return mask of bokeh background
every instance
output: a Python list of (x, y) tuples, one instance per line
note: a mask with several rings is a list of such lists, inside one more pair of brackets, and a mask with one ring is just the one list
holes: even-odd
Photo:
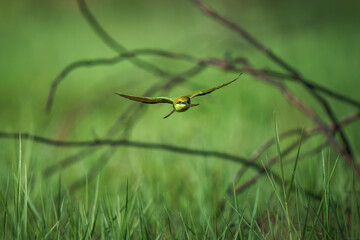
[[(46, 137), (61, 140), (89, 140), (103, 137), (119, 116), (132, 102), (112, 94), (117, 92), (140, 95), (152, 85), (166, 80), (140, 69), (126, 61), (110, 66), (98, 66), (78, 69), (70, 73), (59, 86), (51, 113), (45, 113), (45, 105), (51, 82), (69, 63), (80, 60), (113, 57), (117, 54), (103, 43), (90, 27), (80, 12), (75, 1), (19, 1), (1, 0), (0, 8), (0, 130), (14, 132), (29, 132)], [(216, 1), (206, 2), (223, 15), (247, 29), (250, 33), (297, 69), (308, 79), (353, 98), (359, 100), (360, 83), (358, 74), (360, 63), (359, 1), (296, 1), (236, 0)], [(194, 99), (200, 106), (185, 113), (177, 113), (165, 120), (161, 119), (172, 109), (167, 105), (151, 105), (144, 108), (144, 113), (131, 131), (130, 140), (169, 144), (197, 149), (218, 151), (248, 158), (254, 150), (268, 139), (275, 136), (275, 118), (281, 132), (297, 127), (313, 127), (313, 123), (287, 102), (278, 90), (246, 73), (237, 82), (205, 97)], [(202, 58), (215, 57), (219, 58), (244, 56), (257, 68), (280, 69), (238, 35), (206, 16), (189, 1), (144, 0), (126, 1), (88, 1), (89, 8), (100, 23), (113, 38), (130, 50), (141, 48), (151, 48), (191, 54)], [(100, 172), (101, 185), (110, 197), (123, 196), (127, 180), (131, 189), (139, 188), (145, 199), (152, 199), (154, 206), (164, 204), (174, 211), (190, 208), (194, 211), (204, 207), (211, 212), (223, 197), (236, 172), (242, 165), (214, 158), (184, 155), (156, 150), (146, 150), (122, 147), (111, 154), (108, 162)], [(34, 194), (47, 184), (58, 181), (58, 173), (48, 177), (43, 177), (43, 169), (77, 152), (80, 148), (58, 148), (23, 140), (23, 161), (34, 184)], [(212, 87), (234, 79), (238, 74), (209, 67), (204, 71), (172, 89), (167, 95), (176, 96), (192, 92), (197, 89)], [(62, 187), (65, 191), (73, 182), (86, 175), (91, 168), (97, 166), (99, 157), (108, 148), (104, 147), (61, 172)], [(316, 191), (321, 189), (321, 163), (318, 155), (300, 161), (298, 179), (304, 187)], [(10, 173), (15, 171), (19, 145), (19, 141), (0, 139), (0, 180), (4, 186)], [(266, 203), (272, 189), (266, 176), (242, 195), (243, 203), (251, 205), (258, 188), (260, 192), (259, 212), (267, 208)], [(191, 67), (191, 63), (154, 56), (140, 57), (171, 73), (179, 73)], [(341, 160), (337, 169), (334, 190), (339, 198), (351, 176), (348, 166)], [(353, 123), (345, 128), (356, 156), (360, 153), (360, 140), (359, 123)], [(300, 86), (289, 83), (289, 87), (304, 101), (310, 105), (326, 120), (322, 110)], [(329, 99), (339, 119), (348, 115), (357, 109)], [(83, 188), (70, 195), (78, 201), (83, 201), (85, 196)], [(303, 146), (304, 151), (324, 139), (320, 136)], [(276, 152), (275, 148), (270, 150), (259, 160), (265, 162)], [(338, 153), (326, 148), (333, 162)], [(255, 173), (251, 170), (246, 173), (247, 178)], [(280, 146), (287, 146), (285, 140)]]

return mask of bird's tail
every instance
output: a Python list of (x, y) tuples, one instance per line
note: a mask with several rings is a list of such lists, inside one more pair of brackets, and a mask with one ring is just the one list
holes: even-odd
[(163, 118), (164, 119), (166, 119), (167, 118), (175, 112), (175, 109), (173, 109), (170, 113)]

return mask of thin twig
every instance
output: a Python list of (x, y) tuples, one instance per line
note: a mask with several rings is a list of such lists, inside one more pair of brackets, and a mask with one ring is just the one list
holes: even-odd
[(222, 16), (216, 12), (201, 0), (190, 0), (193, 2), (205, 13), (212, 17), (214, 19), (222, 24), (238, 33), (245, 39), (249, 42), (256, 48), (267, 55), (282, 67), (290, 72), (294, 72), (293, 68), (284, 61), (279, 57), (273, 53), (270, 49), (267, 48), (256, 39), (244, 29), (232, 22)]
[[(318, 91), (323, 93), (332, 98), (351, 105), (355, 107), (360, 108), (360, 102), (348, 96), (338, 93), (323, 86), (310, 80), (302, 78), (304, 83), (305, 84), (314, 89)], [(274, 71), (267, 70), (263, 70), (268, 73), (269, 73), (269, 75), (283, 80), (298, 81), (297, 79), (298, 78), (293, 75), (285, 74)]]
[[(60, 74), (55, 78), (51, 84), (50, 91), (49, 91), (45, 109), (48, 113), (50, 111), (53, 104), (54, 97), (58, 86), (63, 79), (71, 72), (78, 68), (85, 67), (95, 66), (108, 65), (112, 65), (117, 63), (125, 59), (125, 58), (126, 57), (121, 55), (116, 57), (110, 58), (105, 58), (90, 60), (82, 60), (74, 62), (70, 64), (62, 70)], [(127, 56), (130, 57), (132, 56)]]
[[(93, 28), (94, 31), (106, 45), (108, 45), (111, 49), (120, 54), (127, 51), (127, 49), (122, 45), (111, 37), (99, 23), (97, 20), (90, 11), (87, 5), (85, 0), (77, 0), (79, 8), (84, 17), (87, 21), (89, 25)], [(131, 59), (130, 62), (136, 66), (147, 71), (152, 73), (158, 76), (167, 76), (165, 72), (154, 65), (140, 59)]]

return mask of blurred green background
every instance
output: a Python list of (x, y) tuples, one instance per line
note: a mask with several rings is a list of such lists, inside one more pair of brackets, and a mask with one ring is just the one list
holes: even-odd
[[(83, 17), (74, 1), (18, 1), (2, 0), (0, 4), (0, 130), (14, 132), (29, 132), (54, 139), (67, 140), (90, 140), (102, 137), (131, 102), (114, 95), (114, 91), (138, 96), (154, 84), (166, 81), (125, 61), (111, 66), (100, 66), (78, 69), (70, 73), (59, 86), (51, 113), (46, 115), (44, 109), (51, 82), (70, 62), (78, 60), (113, 57), (117, 54), (103, 43), (94, 32)], [(308, 79), (360, 101), (358, 76), (360, 61), (359, 1), (298, 1), (236, 0), (216, 1), (206, 2), (223, 15), (247, 29), (250, 33), (297, 69)], [(177, 113), (165, 120), (161, 119), (172, 109), (166, 105), (151, 105), (144, 108), (145, 114), (135, 123), (130, 139), (148, 142), (173, 144), (177, 146), (216, 151), (247, 157), (259, 146), (274, 135), (274, 115), (281, 132), (296, 127), (313, 127), (313, 123), (287, 102), (277, 89), (245, 73), (240, 79), (231, 85), (205, 97), (194, 99), (201, 106), (184, 113)], [(228, 55), (246, 57), (257, 68), (280, 69), (238, 35), (206, 16), (189, 1), (144, 0), (126, 1), (108, 1), (88, 1), (89, 9), (111, 36), (128, 49), (152, 48), (185, 53), (204, 58), (213, 57), (222, 58)], [(242, 166), (238, 164), (213, 158), (183, 155), (155, 150), (146, 150), (120, 147), (100, 173), (102, 185), (110, 196), (123, 196), (127, 178), (132, 189), (138, 187), (146, 199), (153, 199), (155, 205), (164, 203), (172, 209), (199, 209), (204, 206), (211, 212), (223, 197), (237, 170)], [(41, 172), (47, 167), (80, 150), (75, 148), (57, 148), (27, 141), (23, 141), (23, 161), (34, 183), (42, 185), (52, 181), (57, 182), (58, 175), (45, 179)], [(213, 67), (209, 67), (198, 75), (177, 86), (169, 92), (169, 96), (182, 95), (197, 89), (212, 87), (234, 79), (238, 73), (225, 72)], [(321, 163), (315, 155), (299, 163), (299, 177), (304, 188), (311, 187), (315, 191), (321, 189)], [(15, 172), (19, 143), (11, 140), (0, 139), (0, 156), (3, 166), (0, 170), (0, 180), (5, 184), (11, 171)], [(63, 189), (67, 189), (73, 182), (86, 174), (107, 148), (103, 148), (62, 172)], [(174, 75), (193, 66), (186, 62), (153, 56), (141, 57)], [(267, 207), (266, 203), (271, 187), (265, 176), (261, 181), (243, 195), (244, 201), (250, 204), (256, 193), (254, 189), (260, 188), (261, 204), (259, 212)], [(351, 179), (348, 166), (341, 160), (337, 169), (335, 191), (341, 199), (341, 192)], [(360, 153), (360, 123), (353, 123), (345, 128), (356, 156)], [(304, 101), (312, 106), (321, 116), (325, 116), (321, 109), (301, 87), (295, 84), (289, 84), (290, 88)], [(357, 110), (338, 102), (330, 100), (339, 119)], [(324, 139), (319, 137), (304, 146), (304, 151)], [(276, 151), (272, 149), (260, 159), (265, 163)], [(80, 201), (84, 199), (83, 190), (72, 195)], [(332, 161), (338, 153), (331, 151)], [(249, 171), (246, 176), (251, 177), (255, 171)]]

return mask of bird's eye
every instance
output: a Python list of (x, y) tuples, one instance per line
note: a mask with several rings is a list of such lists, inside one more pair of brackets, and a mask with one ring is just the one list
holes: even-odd
[(181, 101), (178, 101), (177, 104), (181, 104)]

